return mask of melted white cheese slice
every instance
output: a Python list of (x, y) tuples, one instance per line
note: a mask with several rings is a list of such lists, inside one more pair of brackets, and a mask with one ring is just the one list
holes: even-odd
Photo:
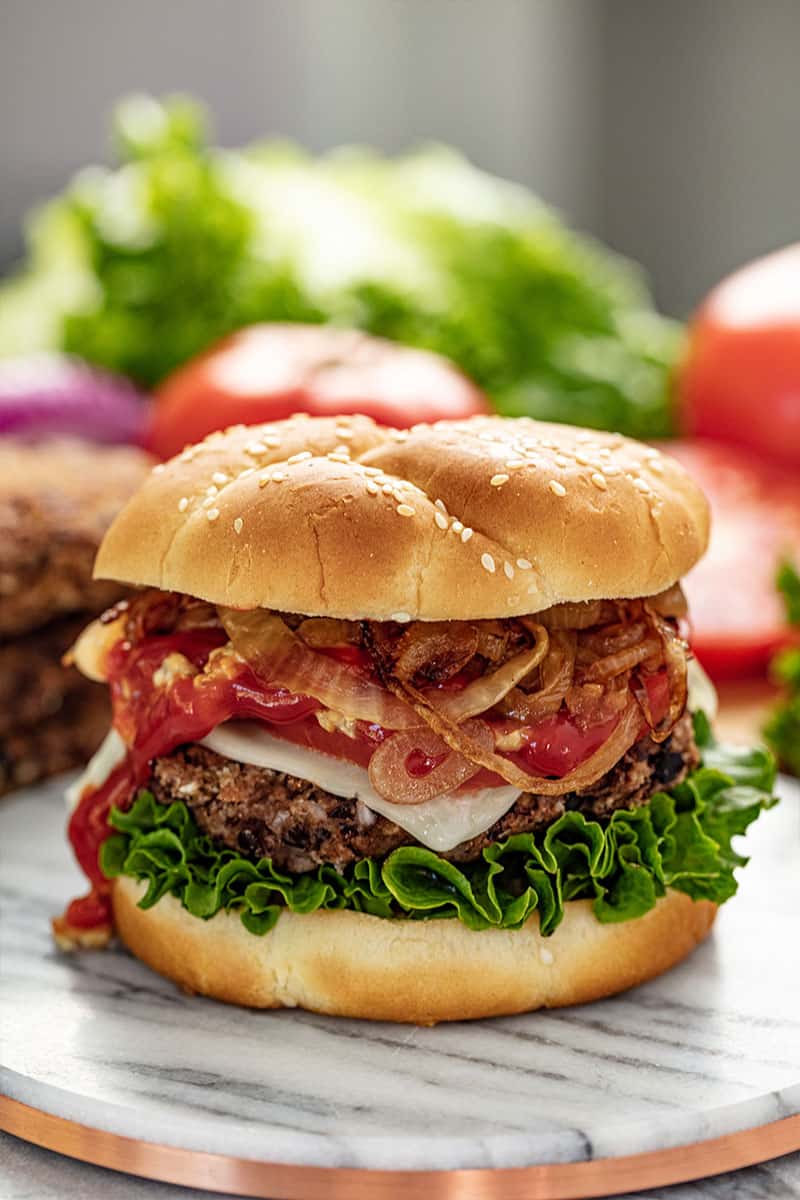
[(367, 771), (358, 765), (276, 738), (255, 723), (235, 721), (220, 725), (200, 743), (222, 756), (234, 760), (296, 776), (309, 781), (335, 795), (358, 799), (368, 808), (392, 821), (422, 844), (438, 852), (445, 852), (483, 832), (510, 809), (520, 794), (519, 789), (509, 786), (443, 795), (417, 805), (401, 805), (385, 800), (371, 786)]

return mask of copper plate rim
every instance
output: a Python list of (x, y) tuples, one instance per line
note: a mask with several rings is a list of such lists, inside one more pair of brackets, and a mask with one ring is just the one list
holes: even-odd
[(29, 1142), (91, 1164), (165, 1182), (248, 1197), (269, 1196), (277, 1200), (390, 1200), (422, 1192), (430, 1200), (579, 1200), (680, 1183), (750, 1166), (800, 1149), (800, 1113), (762, 1126), (688, 1145), (616, 1158), (515, 1168), (401, 1171), (319, 1167), (255, 1161), (147, 1142), (97, 1129), (37, 1109), (0, 1095), (0, 1129)]

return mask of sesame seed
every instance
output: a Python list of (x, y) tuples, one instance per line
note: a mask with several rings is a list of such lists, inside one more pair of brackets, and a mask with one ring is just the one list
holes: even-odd
[(569, 459), (562, 455), (556, 455), (554, 459), (555, 465), (561, 468), (565, 468), (569, 466)]
[(604, 475), (599, 472), (594, 472), (591, 477), (592, 482), (599, 490), (607, 490), (607, 483)]
[(346, 427), (336, 427), (336, 435), (343, 440), (351, 440), (355, 435), (353, 430)]
[(651, 472), (658, 475), (662, 475), (664, 469), (663, 462), (659, 459), (650, 459), (647, 464)]
[(206, 515), (209, 522), (215, 521), (219, 518), (220, 514), (219, 509), (215, 508), (211, 508), (207, 511)]
[(215, 498), (213, 496), (209, 496), (204, 499), (202, 503), (202, 507), (207, 509), (212, 506), (215, 502)]
[(411, 619), (411, 615), (407, 612), (403, 611), (399, 611), (391, 614), (391, 619), (400, 623), (408, 623)]
[(164, 472), (165, 468), (165, 464), (161, 463), (152, 468), (152, 474), (158, 475)]
[(371, 477), (379, 476), (383, 473), (379, 468), (368, 466), (363, 468), (364, 474)]
[(379, 494), (380, 490), (376, 483), (370, 479), (366, 481), (365, 487), (367, 492), (373, 496)]
[(287, 463), (290, 465), (296, 464), (311, 458), (312, 456), (312, 452), (306, 450), (293, 455), (287, 459)]
[(217, 495), (219, 489), (213, 484), (206, 488), (206, 495), (212, 497)]
[(633, 479), (633, 486), (639, 491), (643, 493), (649, 492), (649, 486), (645, 480), (639, 477)]
[(265, 474), (260, 477), (258, 483), (259, 490), (267, 485), (268, 483), (272, 481), (272, 476), (269, 474)]
[(582, 451), (577, 451), (574, 455), (575, 461), (582, 465), (587, 466), (592, 465), (592, 459), (588, 454)]
[(182, 497), (178, 503), (178, 511), (182, 513), (186, 511), (189, 505), (189, 501), (188, 497)]
[(328, 453), (327, 457), (330, 461), (345, 464), (349, 464), (350, 460), (349, 455), (336, 451)]
[(392, 484), (387, 482), (382, 485), (382, 490), (383, 494), (387, 495), (392, 495), (394, 490)]
[(505, 560), (503, 569), (506, 576), (509, 580), (513, 579), (514, 575), (514, 569), (511, 563)]
[(621, 474), (621, 469), (619, 466), (612, 464), (608, 464), (604, 466), (603, 470), (606, 476), (612, 477)]
[(446, 517), (438, 508), (434, 513), (434, 518), (437, 525), (440, 529), (445, 530), (448, 528), (448, 522)]
[(287, 478), (286, 473), (281, 471), (277, 471), (272, 474), (271, 479), (274, 482), (278, 483), (283, 481)]
[(458, 520), (454, 520), (451, 526), (452, 532), (456, 534), (461, 534), (464, 529), (463, 523)]
[(242, 532), (243, 524), (243, 520), (241, 517), (237, 517), (233, 523), (233, 529), (237, 535)]
[(508, 481), (510, 477), (508, 474), (501, 473), (493, 476), (490, 481), (491, 486), (496, 487), (500, 487)]
[(461, 533), (461, 541), (466, 544), (470, 539), (473, 535), (473, 529), (469, 527), (465, 527)]
[(228, 475), (222, 472), (215, 472), (212, 476), (212, 480), (214, 484), (221, 485), (227, 483), (229, 479)]
[(493, 574), (495, 571), (495, 562), (492, 556), (487, 553), (483, 553), (481, 557), (481, 564), (488, 572)]
[(402, 442), (406, 441), (409, 435), (409, 430), (401, 430), (397, 431), (392, 431), (392, 439), (398, 442)]
[(548, 484), (549, 489), (555, 496), (562, 497), (566, 495), (566, 489), (558, 480), (550, 480)]
[(512, 470), (518, 469), (525, 466), (526, 464), (525, 460), (521, 458), (514, 458), (506, 461), (505, 465), (507, 469)]
[(397, 508), (398, 515), (409, 517), (414, 515), (415, 511), (413, 507), (404, 503), (400, 503)]
[(350, 459), (350, 448), (344, 444), (336, 445), (334, 452), (345, 456)]
[(524, 558), (517, 558), (516, 563), (517, 567), (522, 570), (528, 570), (532, 568), (532, 563), (528, 560)]
[(239, 479), (243, 479), (255, 473), (255, 467), (248, 467), (240, 472), (238, 476)]
[(259, 455), (265, 453), (268, 448), (264, 443), (256, 441), (251, 443), (246, 446), (246, 452), (252, 455)]
[(442, 500), (437, 498), (434, 502), (436, 508), (437, 508), (446, 515), (448, 511), (446, 506)]
[(280, 437), (272, 434), (268, 434), (263, 436), (262, 440), (265, 447), (273, 449), (278, 447), (280, 444)]

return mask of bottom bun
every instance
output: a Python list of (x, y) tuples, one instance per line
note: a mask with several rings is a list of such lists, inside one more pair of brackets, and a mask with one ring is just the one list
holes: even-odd
[(441, 1021), (471, 1019), (588, 1002), (629, 988), (652, 978), (681, 961), (709, 932), (717, 912), (714, 904), (671, 891), (644, 917), (617, 924), (600, 924), (593, 915), (590, 901), (568, 901), (563, 921), (552, 937), (542, 938), (535, 914), (521, 930), (470, 931), (455, 918), (423, 921), (390, 920), (348, 911), (322, 910), (305, 916), (284, 911), (272, 931), (262, 937), (247, 933), (237, 914), (221, 912), (206, 922), (189, 914), (174, 897), (166, 896), (148, 911), (136, 906), (146, 886), (124, 876), (114, 881), (112, 898), (119, 937), (139, 959), (186, 990), (230, 1003), (259, 1008), (297, 1007), (333, 1015), (429, 1025)]

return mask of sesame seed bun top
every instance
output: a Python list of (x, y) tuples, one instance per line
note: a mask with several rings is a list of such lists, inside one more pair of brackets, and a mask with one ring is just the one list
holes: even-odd
[(527, 420), (487, 417), (417, 426), (408, 431), (386, 430), (365, 417), (297, 418), (217, 433), (156, 469), (112, 525), (99, 550), (95, 576), (181, 592), (216, 603), (350, 618), (393, 619), (476, 619), (534, 612), (558, 602), (657, 594), (682, 577), (706, 550), (710, 515), (702, 493), (676, 461), (658, 451), (622, 436)]

